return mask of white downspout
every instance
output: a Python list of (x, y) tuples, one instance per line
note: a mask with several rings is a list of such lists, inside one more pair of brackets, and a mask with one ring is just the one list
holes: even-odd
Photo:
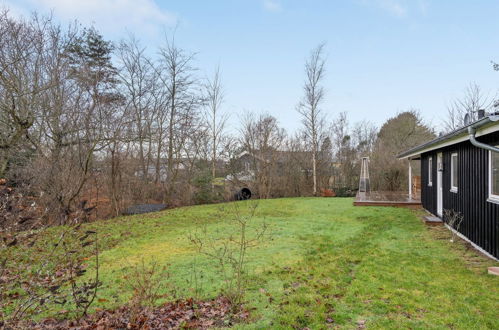
[(475, 146), (479, 148), (480, 148), (492, 151), (493, 152), (499, 153), (499, 148), (486, 144), (480, 142), (476, 140), (475, 134), (476, 132), (476, 128), (472, 126), (468, 128), (469, 138), (470, 136), (470, 142)]
[(408, 193), (409, 199), (410, 200), (412, 200), (412, 172), (411, 159), (410, 157), (408, 158), (409, 164), (409, 172), (408, 188), (409, 195)]

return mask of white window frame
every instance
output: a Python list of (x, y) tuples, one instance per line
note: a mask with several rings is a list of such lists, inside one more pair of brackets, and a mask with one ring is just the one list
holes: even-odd
[(434, 157), (430, 156), (428, 162), (428, 186), (432, 186), (433, 184), (433, 175), (432, 168), (433, 158)]
[[(455, 152), (451, 154), (451, 171), (450, 175), (451, 187), (450, 191), (456, 193), (458, 192), (458, 186), (456, 185), (459, 184), (459, 178), (457, 184), (453, 182), (454, 180), (454, 168), (453, 157), (456, 157), (456, 163), (457, 167), (456, 171), (458, 170), (459, 166), (459, 161), (458, 154), (459, 153)], [(458, 172), (457, 175), (455, 176), (458, 176)]]
[(499, 204), (499, 195), (493, 194), (492, 189), (493, 176), (492, 169), (492, 151), (489, 151), (489, 183), (489, 196), (488, 201), (490, 202)]

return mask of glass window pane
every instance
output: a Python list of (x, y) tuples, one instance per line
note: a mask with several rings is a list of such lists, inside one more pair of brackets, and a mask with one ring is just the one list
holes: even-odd
[(492, 193), (495, 195), (499, 195), (499, 153), (493, 152), (492, 153), (492, 170), (491, 168), (492, 174)]
[(432, 157), (430, 157), (429, 160), (428, 170), (429, 172), (428, 171), (429, 175), (428, 173), (429, 177), (429, 184), (433, 183), (432, 182)]
[(458, 187), (458, 161), (457, 163), (458, 158), (457, 155), (452, 155), (452, 160), (451, 158), (452, 164), (452, 186), (454, 187)]

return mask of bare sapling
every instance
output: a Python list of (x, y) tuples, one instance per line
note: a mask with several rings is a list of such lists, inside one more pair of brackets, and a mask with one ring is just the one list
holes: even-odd
[[(247, 264), (248, 266), (248, 250), (263, 242), (268, 235), (268, 224), (265, 222), (257, 222), (256, 217), (256, 211), (259, 203), (232, 203), (231, 205), (220, 208), (220, 216), (222, 219), (228, 217), (232, 226), (227, 230), (223, 231), (211, 228), (205, 225), (198, 231), (189, 235), (189, 239), (196, 248), (198, 252), (216, 263), (217, 269), (223, 281), (222, 293), (231, 303), (233, 307), (237, 309), (243, 301), (248, 277)], [(247, 205), (247, 210), (242, 209)], [(229, 212), (225, 208), (230, 208)]]
[(137, 264), (131, 267), (131, 271), (124, 278), (124, 289), (132, 293), (131, 297), (128, 304), (130, 308), (129, 313), (129, 321), (133, 324), (137, 323), (139, 317), (144, 309), (152, 307), (161, 299), (168, 297), (167, 288), (167, 282), (170, 276), (167, 270), (166, 266), (161, 266), (158, 262), (154, 261), (148, 263), (143, 259)]

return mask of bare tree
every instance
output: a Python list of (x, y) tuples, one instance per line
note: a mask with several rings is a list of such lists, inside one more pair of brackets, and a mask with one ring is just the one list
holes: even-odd
[(205, 86), (205, 90), (207, 105), (206, 115), (211, 142), (211, 169), (212, 179), (216, 179), (216, 168), (217, 161), (220, 151), (220, 146), (223, 140), (226, 123), (228, 119), (228, 113), (221, 112), (221, 107), (224, 100), (224, 92), (221, 80), (220, 67), (217, 67), (215, 72), (213, 78), (208, 80)]
[(166, 119), (167, 127), (166, 126), (167, 143), (166, 158), (167, 156), (166, 201), (170, 203), (174, 192), (175, 182), (178, 176), (179, 164), (181, 158), (183, 149), (191, 131), (195, 127), (194, 123), (198, 115), (198, 110), (201, 103), (201, 99), (197, 89), (197, 82), (194, 76), (195, 69), (192, 65), (194, 54), (189, 54), (177, 46), (174, 37), (170, 40), (166, 38), (166, 45), (160, 49), (160, 73), (158, 77), (164, 85), (168, 93), (168, 104), (164, 110), (167, 111)]
[(319, 186), (323, 189), (329, 188), (330, 184), (330, 180), (333, 173), (333, 151), (331, 137), (327, 136), (320, 140), (320, 145), (317, 158), (317, 181)]
[(317, 154), (321, 135), (324, 125), (324, 118), (320, 106), (324, 98), (324, 89), (321, 84), (325, 75), (325, 65), (324, 50), (325, 44), (321, 44), (313, 50), (309, 58), (306, 62), (305, 67), (306, 79), (303, 87), (304, 91), (304, 96), (298, 107), (298, 112), (301, 114), (305, 132), (312, 151), (312, 164), (313, 186), (313, 194), (317, 195)]
[(284, 143), (284, 164), (286, 165), (279, 168), (282, 174), (282, 178), (277, 186), (281, 188), (281, 196), (301, 196), (310, 195), (312, 191), (310, 176), (310, 153), (306, 151), (306, 146), (304, 142), (303, 132), (296, 132), (293, 136), (289, 137)]
[(5, 176), (10, 162), (15, 155), (14, 151), (26, 138), (30, 129), (34, 125), (36, 117), (41, 105), (43, 94), (51, 84), (47, 76), (46, 67), (43, 59), (45, 48), (44, 44), (46, 36), (48, 23), (46, 20), (40, 21), (36, 16), (27, 21), (21, 20), (17, 21), (11, 18), (7, 10), (2, 10), (0, 14), (0, 178)]
[(363, 120), (354, 124), (352, 131), (352, 138), (356, 147), (359, 157), (365, 156), (369, 156), (373, 151), (378, 131), (377, 127), (373, 123), (366, 120)]
[(268, 198), (272, 196), (272, 189), (278, 169), (278, 163), (286, 135), (285, 130), (280, 127), (276, 118), (267, 114), (261, 114), (257, 116), (249, 112), (243, 120), (241, 135), (243, 149), (249, 153), (253, 162), (252, 167), (254, 172), (255, 180), (260, 198)]
[(332, 120), (331, 126), (329, 130), (333, 141), (334, 141), (334, 151), (336, 158), (341, 159), (342, 147), (342, 143), (345, 139), (345, 137), (349, 136), (349, 123), (348, 119), (347, 112), (340, 112), (337, 117)]
[(354, 140), (352, 137), (352, 133), (347, 114), (346, 112), (341, 112), (333, 121), (330, 129), (333, 139), (335, 147), (334, 150), (334, 158), (335, 162), (334, 171), (334, 185), (337, 190), (342, 189), (352, 189), (357, 181), (357, 166), (359, 158)]
[(154, 71), (151, 62), (145, 54), (145, 48), (141, 47), (139, 42), (135, 37), (131, 36), (128, 41), (122, 41), (118, 49), (118, 55), (120, 63), (119, 74), (119, 79), (123, 87), (122, 92), (126, 100), (126, 106), (130, 111), (133, 116), (133, 121), (135, 129), (133, 140), (135, 140), (138, 148), (138, 156), (140, 167), (140, 173), (143, 181), (147, 183), (149, 174), (149, 169), (153, 161), (153, 127), (155, 119), (154, 106), (156, 87)]
[(485, 95), (478, 84), (474, 83), (470, 83), (466, 88), (463, 96), (452, 101), (447, 107), (447, 117), (444, 121), (444, 129), (447, 131), (452, 131), (458, 128), (465, 126), (464, 119), (465, 115), (469, 115), (470, 120), (473, 121), (477, 120), (478, 110), (487, 110), (493, 106), (494, 98), (489, 97), (489, 95)]
[(126, 146), (130, 144), (129, 133), (132, 130), (130, 122), (131, 115), (126, 111), (126, 106), (116, 110), (108, 119), (110, 121), (106, 124), (107, 130), (106, 138), (109, 142), (105, 151), (102, 163), (105, 176), (105, 183), (107, 187), (107, 195), (110, 200), (111, 215), (117, 216), (125, 207), (126, 183), (131, 182), (125, 178), (124, 168), (130, 153)]

